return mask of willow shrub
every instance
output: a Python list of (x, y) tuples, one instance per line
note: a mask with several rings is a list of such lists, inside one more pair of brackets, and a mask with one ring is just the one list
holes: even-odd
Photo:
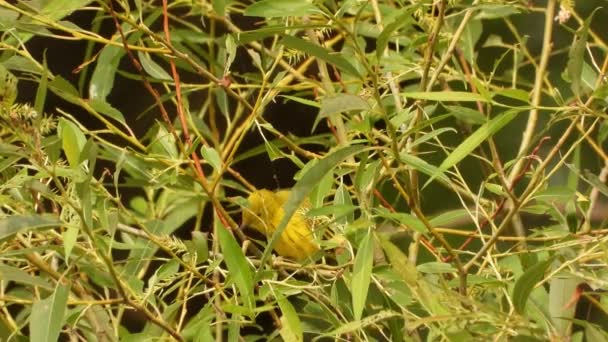
[[(101, 340), (321, 340), (518, 340), (606, 340), (606, 222), (608, 158), (605, 154), (608, 58), (605, 31), (598, 25), (605, 10), (594, 11), (585, 1), (396, 0), (342, 1), (265, 0), (261, 1), (128, 1), (41, 0), (0, 2), (1, 43), (0, 244), (0, 339), (8, 341)], [(277, 234), (266, 239), (238, 226), (247, 194), (275, 178), (295, 180), (280, 186), (292, 187)], [(313, 205), (307, 213), (323, 252), (301, 264), (273, 255), (272, 246), (304, 199)], [(80, 61), (61, 75), (58, 62), (70, 62), (77, 55)], [(76, 47), (62, 51), (53, 44), (64, 41)], [(256, 177), (252, 166), (265, 168)]]

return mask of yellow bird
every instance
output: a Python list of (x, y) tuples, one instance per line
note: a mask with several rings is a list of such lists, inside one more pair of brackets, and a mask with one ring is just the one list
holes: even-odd
[[(275, 192), (263, 189), (252, 192), (248, 198), (249, 206), (242, 211), (242, 226), (248, 226), (260, 232), (270, 239), (280, 223), (284, 215), (284, 211), (283, 207), (290, 195), (290, 190), (283, 190)], [(274, 246), (274, 250), (281, 256), (300, 261), (310, 257), (320, 249), (314, 239), (311, 221), (305, 217), (305, 211), (310, 209), (310, 203), (306, 200), (294, 214)]]

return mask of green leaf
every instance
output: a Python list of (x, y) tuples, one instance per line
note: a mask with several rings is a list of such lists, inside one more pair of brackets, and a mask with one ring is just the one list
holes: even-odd
[(80, 129), (73, 123), (65, 119), (61, 118), (59, 122), (59, 128), (58, 132), (61, 132), (62, 146), (64, 152), (66, 156), (71, 167), (74, 168), (78, 167), (80, 164), (80, 154), (83, 148), (86, 143), (86, 138)]
[[(30, 5), (28, 2), (28, 8), (35, 9), (36, 15), (50, 22), (56, 22), (75, 11), (87, 6), (93, 0), (54, 0), (50, 1), (35, 1)], [(37, 33), (43, 36), (45, 32), (50, 33), (41, 26), (32, 24), (29, 18), (20, 17), (22, 18), (14, 23), (26, 30), (14, 30), (14, 35), (18, 35), (19, 44), (24, 44)], [(8, 38), (5, 43), (9, 45), (15, 44), (15, 37), (6, 37)], [(72, 26), (72, 28), (77, 28), (73, 23), (60, 22), (62, 26)], [(12, 25), (7, 26), (11, 27)]]
[(0, 264), (0, 280), (7, 282), (13, 282), (25, 285), (38, 286), (47, 289), (51, 289), (53, 288), (48, 282), (44, 280), (39, 276), (32, 276), (27, 272), (21, 269), (6, 265)]
[(332, 114), (350, 111), (353, 110), (367, 110), (371, 109), (368, 103), (359, 96), (348, 94), (342, 93), (331, 96), (325, 98), (321, 100), (321, 105), (319, 115), (321, 117), (326, 117)]
[(58, 340), (61, 329), (65, 322), (64, 314), (66, 309), (69, 292), (69, 287), (59, 283), (51, 296), (43, 300), (35, 302), (32, 306), (32, 311), (29, 318), (30, 336), (32, 342), (54, 342)]
[(235, 38), (231, 35), (226, 35), (225, 42), (226, 59), (224, 63), (224, 74), (226, 75), (229, 73), (230, 67), (234, 61), (236, 57), (237, 51), (237, 45), (235, 41)]
[[(178, 193), (167, 199), (171, 204), (171, 210), (166, 213), (162, 219), (152, 219), (145, 222), (144, 226), (150, 233), (158, 235), (167, 235), (171, 234), (188, 220), (197, 215), (200, 210), (200, 204), (196, 196), (187, 196), (183, 193)], [(129, 275), (137, 273), (145, 263), (147, 263), (158, 249), (157, 245), (148, 239), (136, 238), (137, 245), (144, 247), (131, 250), (127, 261), (124, 267), (124, 273)], [(145, 214), (150, 214), (145, 202), (142, 208)]]
[(245, 31), (239, 33), (235, 35), (235, 39), (236, 38), (239, 45), (243, 45), (248, 44), (253, 41), (261, 41), (269, 37), (271, 37), (277, 34), (283, 34), (289, 30), (309, 29), (312, 27), (319, 29), (328, 28), (332, 26), (328, 25), (300, 25), (294, 24), (289, 26), (281, 25), (276, 25), (266, 26), (255, 30)]
[(465, 107), (457, 106), (446, 106), (451, 115), (452, 115), (457, 119), (463, 122), (473, 125), (483, 125), (487, 121), (485, 116), (477, 110)]
[[(475, 57), (475, 46), (481, 35), (482, 31), (482, 25), (480, 20), (475, 19), (471, 19), (466, 25), (461, 38), (461, 43), (462, 45), (458, 48), (462, 49), (464, 57), (470, 64), (474, 65), (476, 64)], [(457, 19), (460, 20), (463, 18), (459, 16)]]
[[(264, 67), (262, 64), (262, 58), (259, 53), (252, 49), (246, 49), (247, 53), (251, 59), (251, 60), (256, 67), (261, 71), (264, 72)], [(226, 75), (228, 72), (229, 71), (226, 71)]]
[(66, 263), (69, 263), (69, 259), (71, 254), (71, 252), (76, 243), (79, 231), (78, 227), (71, 225), (62, 233), (63, 245), (65, 256)]
[(386, 237), (381, 237), (380, 241), (384, 251), (389, 259), (389, 263), (394, 270), (411, 290), (413, 295), (417, 300), (430, 314), (445, 315), (450, 312), (445, 303), (446, 298), (440, 293), (436, 293), (434, 289), (421, 276), (419, 279), (417, 269), (408, 261), (408, 257)]
[(55, 20), (61, 19), (67, 16), (73, 12), (82, 8), (88, 5), (93, 0), (54, 0), (52, 1), (44, 1), (44, 6), (41, 10), (40, 14), (46, 16)]
[(567, 71), (571, 84), (571, 88), (575, 96), (579, 96), (582, 89), (582, 76), (583, 72), (584, 58), (588, 36), (589, 27), (592, 19), (595, 13), (599, 8), (596, 8), (587, 18), (584, 22), (583, 26), (577, 31), (572, 45), (571, 46), (568, 55)]
[(455, 91), (444, 91), (440, 92), (406, 92), (401, 94), (410, 99), (415, 99), (435, 101), (442, 102), (491, 102), (491, 99), (483, 97), (479, 94), (475, 93)]
[(207, 238), (207, 234), (199, 231), (192, 231), (192, 241), (195, 249), (196, 257), (196, 261), (197, 265), (209, 259), (209, 254)]
[(351, 285), (354, 320), (360, 320), (367, 301), (367, 297), (370, 283), (373, 264), (373, 234), (369, 228), (361, 243), (360, 247), (357, 252), (354, 263), (351, 281)]
[(331, 190), (332, 186), (334, 182), (333, 173), (329, 171), (318, 183), (313, 189), (310, 194), (309, 198), (312, 208), (320, 208), (323, 204), (325, 199), (329, 194)]
[(285, 341), (291, 340), (296, 341), (303, 341), (303, 331), (301, 322), (298, 316), (296, 311), (291, 303), (281, 294), (277, 292), (277, 302), (282, 313), (281, 321), (283, 325), (281, 329), (281, 335)]
[(175, 136), (167, 131), (165, 127), (161, 125), (158, 125), (154, 140), (153, 140), (149, 146), (149, 152), (157, 154), (173, 159), (177, 159), (179, 155), (176, 145)]
[(536, 193), (533, 198), (538, 201), (545, 203), (556, 203), (565, 204), (574, 198), (576, 194), (576, 190), (565, 186), (552, 186)]
[(17, 19), (21, 16), (18, 12), (9, 10), (10, 9), (1, 8), (0, 11), (0, 26), (3, 27), (14, 27), (17, 25), (18, 21)]
[(556, 332), (558, 336), (570, 336), (572, 324), (571, 320), (575, 318), (575, 311), (576, 307), (575, 303), (572, 303), (572, 299), (576, 296), (576, 289), (579, 283), (580, 279), (571, 275), (558, 275), (549, 280), (549, 312)]
[(290, 219), (311, 191), (321, 180), (321, 179), (343, 160), (351, 156), (364, 150), (363, 146), (354, 145), (342, 148), (330, 153), (307, 170), (298, 181), (292, 189), (290, 196), (284, 206), (284, 214), (282, 219), (267, 245), (261, 260), (260, 265), (264, 265), (274, 246), (285, 229)]
[(126, 124), (125, 118), (122, 113), (104, 100), (94, 98), (89, 101), (89, 103), (94, 110), (121, 123)]
[(287, 47), (293, 49), (298, 50), (334, 65), (341, 70), (348, 73), (353, 76), (359, 78), (361, 77), (359, 73), (352, 64), (338, 54), (329, 52), (329, 51), (322, 47), (297, 37), (288, 35), (283, 37), (281, 43)]
[[(104, 101), (110, 93), (113, 87), (117, 70), (121, 60), (125, 54), (125, 50), (123, 46), (109, 45), (104, 46), (99, 55), (95, 64), (95, 68), (89, 86), (89, 98)], [(132, 26), (128, 23), (124, 23), (120, 26), (123, 32), (129, 31), (130, 33), (127, 39), (128, 44), (132, 44), (140, 40), (144, 34), (144, 30), (132, 30)], [(162, 13), (162, 11), (153, 11), (144, 21), (144, 25), (151, 26)], [(122, 39), (118, 38), (114, 41), (118, 43), (122, 43)]]
[(158, 64), (147, 54), (140, 51), (138, 51), (138, 57), (144, 70), (151, 76), (158, 80), (171, 81), (172, 77)]
[[(105, 101), (112, 89), (114, 84), (115, 76), (119, 63), (125, 52), (124, 47), (107, 44), (103, 47), (99, 56), (92, 75), (88, 91), (90, 100), (94, 100)], [(125, 28), (123, 24), (123, 31)]]
[(56, 75), (53, 80), (49, 84), (49, 88), (57, 95), (67, 101), (75, 104), (80, 105), (80, 96), (77, 89), (70, 83), (65, 79), (60, 76)]
[(419, 272), (433, 274), (440, 274), (457, 272), (456, 268), (450, 264), (441, 262), (426, 262), (428, 263), (421, 264), (416, 267)]
[(233, 279), (241, 295), (243, 301), (251, 311), (253, 310), (255, 303), (253, 288), (253, 272), (243, 252), (232, 234), (226, 230), (221, 223), (217, 223), (217, 229), (220, 245), (224, 260), (226, 262), (229, 272), (230, 277)]
[(321, 12), (320, 10), (310, 2), (301, 0), (264, 0), (255, 2), (246, 8), (244, 12), (244, 16), (254, 16), (267, 18), (276, 17), (283, 17), (292, 16), (299, 17)]
[(182, 331), (182, 335), (187, 341), (200, 342), (211, 341), (213, 340), (212, 327), (212, 323), (216, 316), (216, 313), (213, 308), (212, 303), (207, 303), (204, 307), (195, 314), (188, 322)]
[(283, 158), (284, 156), (281, 151), (274, 143), (267, 140), (264, 141), (264, 146), (268, 155), (269, 159), (272, 161)]
[(433, 165), (428, 163), (422, 159), (410, 154), (406, 152), (402, 152), (399, 156), (400, 160), (411, 168), (416, 170), (431, 177), (437, 178), (443, 183), (449, 183), (449, 179), (444, 173), (444, 172), (437, 167)]
[(511, 88), (506, 88), (501, 90), (500, 90), (493, 93), (493, 97), (496, 96), (502, 96), (521, 101), (527, 103), (529, 102), (530, 93), (526, 91), (521, 89)]
[(370, 110), (371, 108), (367, 102), (358, 96), (349, 94), (342, 93), (326, 97), (321, 100), (321, 104), (319, 113), (313, 125), (312, 131), (314, 131), (319, 121), (324, 118), (331, 116), (329, 115), (356, 110), (360, 111), (363, 110)]
[(34, 104), (34, 108), (38, 114), (43, 114), (44, 106), (48, 89), (48, 71), (46, 55), (45, 53), (43, 56), (43, 69), (40, 76), (40, 79), (37, 90)]
[(4, 241), (19, 233), (42, 229), (53, 228), (61, 225), (61, 221), (56, 216), (48, 214), (44, 214), (42, 215), (18, 215), (10, 216), (0, 219), (0, 241)]
[(608, 197), (608, 186), (595, 174), (586, 169), (584, 170), (583, 171), (583, 175), (582, 179), (589, 183), (591, 185), (605, 196)]
[(390, 266), (405, 283), (410, 287), (416, 287), (418, 279), (417, 278), (418, 271), (413, 265), (409, 263), (407, 256), (396, 246), (386, 238), (382, 237), (380, 240), (381, 245), (384, 251), (388, 258)]
[(485, 19), (495, 19), (507, 17), (521, 12), (519, 8), (511, 5), (489, 4), (485, 4), (478, 6), (480, 12), (475, 16), (477, 20)]
[(373, 185), (378, 172), (380, 166), (381, 160), (377, 160), (369, 162), (362, 160), (356, 174), (355, 181), (355, 186), (357, 190), (361, 193), (366, 193), (369, 187)]
[(221, 158), (219, 154), (214, 148), (204, 145), (203, 145), (201, 149), (201, 153), (205, 161), (211, 165), (214, 169), (214, 170), (219, 172), (222, 168), (222, 163)]
[(357, 331), (367, 331), (366, 326), (375, 326), (379, 322), (385, 321), (392, 317), (399, 316), (401, 315), (393, 311), (385, 310), (376, 313), (361, 320), (352, 321), (344, 324), (340, 325), (334, 329), (324, 334), (323, 336), (336, 336), (345, 335)]
[(177, 259), (171, 259), (165, 263), (160, 266), (155, 273), (156, 277), (160, 281), (171, 278), (172, 277), (178, 272), (180, 264), (179, 263)]
[(441, 128), (436, 128), (431, 131), (427, 133), (424, 133), (417, 139), (411, 144), (409, 148), (414, 148), (412, 147), (417, 146), (426, 142), (446, 132), (449, 132), (458, 133), (454, 128), (450, 127), (443, 127)]
[(449, 154), (445, 160), (441, 164), (435, 174), (426, 182), (424, 186), (428, 185), (432, 180), (439, 176), (444, 172), (455, 165), (473, 152), (478, 146), (505, 126), (515, 118), (519, 112), (519, 110), (510, 110), (497, 116), (483, 125), (472, 134)]
[(519, 313), (523, 314), (528, 299), (537, 282), (541, 280), (544, 276), (545, 272), (553, 260), (553, 256), (545, 261), (535, 264), (523, 273), (517, 280), (514, 286), (512, 296), (513, 304), (515, 308)]
[[(117, 179), (121, 171), (125, 169), (130, 176), (139, 181), (147, 181), (154, 177), (150, 173), (150, 169), (154, 169), (153, 164), (144, 160), (138, 155), (125, 148), (119, 149), (112, 146), (106, 145), (102, 151), (103, 158), (116, 161), (116, 170), (114, 175)], [(118, 187), (117, 183), (114, 184)]]
[(82, 222), (86, 227), (93, 228), (93, 215), (92, 211), (93, 203), (92, 204), (93, 199), (91, 188), (92, 188), (90, 178), (83, 181), (76, 183), (76, 191), (81, 204), (82, 210)]
[[(334, 206), (338, 207), (344, 206), (354, 208), (351, 196), (346, 187), (342, 182), (336, 191), (334, 195)], [(352, 223), (354, 220), (354, 210), (348, 210), (340, 212), (336, 211), (333, 215), (337, 223), (342, 224)], [(342, 213), (346, 214), (341, 217), (337, 215)]]
[(407, 25), (411, 26), (413, 22), (412, 12), (417, 7), (413, 6), (399, 10), (401, 12), (406, 11), (398, 15), (395, 19), (385, 26), (383, 30), (379, 35), (376, 42), (376, 56), (379, 61), (382, 57), (390, 39), (393, 35), (394, 32)]
[(412, 215), (406, 213), (400, 212), (390, 212), (384, 208), (379, 208), (377, 211), (379, 216), (385, 218), (396, 221), (417, 232), (422, 233), (427, 233), (427, 228), (419, 219)]
[(306, 216), (310, 217), (323, 216), (332, 216), (336, 220), (347, 215), (352, 213), (360, 207), (350, 204), (335, 204), (311, 209), (306, 212)]
[[(300, 97), (288, 95), (279, 95), (279, 97), (285, 98), (289, 100), (309, 106), (316, 108), (321, 108), (321, 104), (315, 101)], [(289, 101), (285, 101), (286, 104)]]
[(226, 1), (227, 0), (212, 0), (212, 7), (213, 9), (218, 15), (223, 16), (225, 15)]

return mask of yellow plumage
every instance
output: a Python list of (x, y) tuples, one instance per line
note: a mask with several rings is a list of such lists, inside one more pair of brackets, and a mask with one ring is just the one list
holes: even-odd
[[(284, 211), (283, 207), (290, 195), (290, 190), (283, 190), (275, 192), (267, 190), (256, 190), (248, 198), (249, 206), (243, 210), (242, 217), (242, 225), (251, 227), (263, 234), (270, 239), (280, 223), (284, 215)], [(311, 256), (319, 250), (319, 246), (315, 243), (310, 220), (305, 217), (305, 211), (310, 208), (310, 203), (306, 200), (291, 218), (283, 232), (274, 246), (274, 249), (279, 255), (299, 261)]]

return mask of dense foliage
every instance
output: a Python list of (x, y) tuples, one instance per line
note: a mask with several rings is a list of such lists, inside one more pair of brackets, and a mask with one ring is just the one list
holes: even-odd
[[(607, 34), (600, 24), (607, 10), (589, 7), (606, 1), (450, 0), (345, 0), (181, 1), (0, 0), (0, 259), (0, 341), (229, 340), (367, 340), (392, 341), (553, 340), (608, 340), (607, 195), (608, 157), (604, 148), (608, 135)], [(291, 194), (281, 209), (286, 213), (270, 240), (238, 226), (248, 193), (261, 188), (291, 187)], [(293, 214), (304, 208), (322, 249), (310, 259), (299, 262), (276, 256), (271, 250)]]

